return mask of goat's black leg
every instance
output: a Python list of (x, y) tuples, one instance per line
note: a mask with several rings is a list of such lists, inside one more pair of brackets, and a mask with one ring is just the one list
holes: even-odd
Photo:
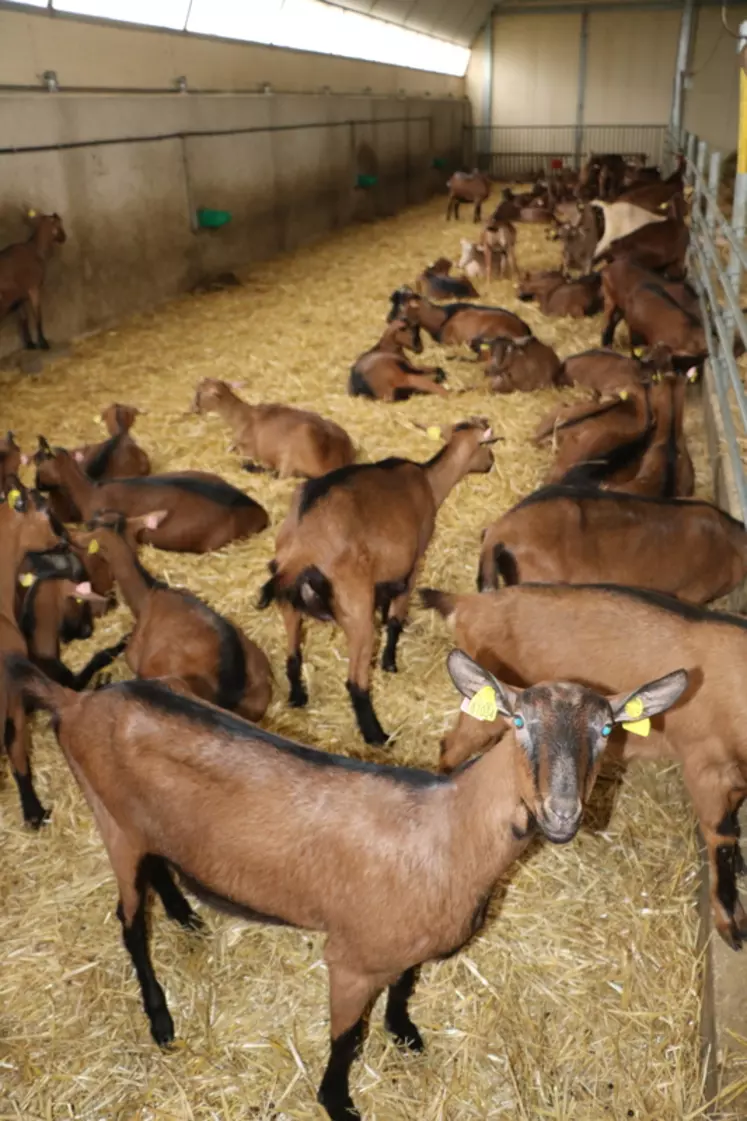
[(613, 345), (615, 330), (623, 317), (623, 313), (618, 307), (614, 307), (608, 316), (601, 340), (601, 345), (607, 347)]
[(346, 684), (354, 711), (359, 729), (366, 743), (370, 745), (380, 746), (386, 743), (388, 738), (380, 723), (373, 707), (369, 687), (364, 688), (355, 684), (355, 682), (348, 680)]
[(332, 1121), (360, 1121), (361, 1115), (355, 1106), (349, 1092), (349, 1073), (353, 1062), (360, 1052), (365, 1032), (365, 1022), (363, 1016), (351, 1028), (332, 1040), (330, 1057), (318, 1093), (318, 1100), (327, 1112)]
[(419, 1052), (425, 1048), (421, 1035), (409, 1016), (408, 1004), (418, 978), (419, 971), (417, 967), (412, 967), (404, 972), (397, 981), (389, 987), (385, 1016), (385, 1026), (394, 1037), (398, 1045)]
[(11, 764), (12, 772), (18, 790), (24, 822), (36, 830), (49, 818), (49, 812), (43, 807), (34, 789), (29, 751), (29, 734), (24, 715), (21, 711), (15, 718), (6, 718), (4, 730), (4, 741)]
[(160, 898), (168, 917), (177, 922), (186, 929), (199, 930), (204, 927), (203, 921), (200, 917), (192, 908), (175, 881), (166, 863), (163, 858), (152, 855), (148, 857), (146, 865), (148, 880)]
[(387, 635), (385, 648), (383, 652), (381, 664), (383, 669), (387, 672), (397, 673), (396, 656), (396, 652), (398, 643), (403, 627), (402, 623), (398, 618), (392, 617), (388, 619), (386, 626)]
[(22, 342), (25, 349), (35, 349), (37, 348), (30, 331), (29, 322), (29, 318), (27, 304), (23, 303), (19, 308), (19, 324)]
[(280, 603), (284, 623), (286, 628), (287, 646), (286, 672), (289, 684), (289, 703), (291, 707), (304, 707), (308, 701), (308, 693), (304, 685), (302, 677), (302, 653), (303, 619), (301, 613), (287, 603)]
[(149, 951), (146, 918), (146, 899), (147, 881), (145, 875), (139, 872), (135, 890), (139, 896), (136, 908), (128, 922), (122, 902), (118, 906), (117, 915), (122, 925), (123, 941), (131, 957), (140, 986), (144, 1009), (148, 1017), (153, 1038), (161, 1046), (165, 1046), (172, 1042), (174, 1037), (174, 1025), (166, 1003), (165, 995), (155, 975)]

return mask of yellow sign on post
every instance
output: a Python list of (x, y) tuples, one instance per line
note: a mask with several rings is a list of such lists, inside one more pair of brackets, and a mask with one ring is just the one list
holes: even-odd
[(740, 65), (739, 70), (739, 146), (737, 154), (737, 175), (747, 175), (747, 75)]

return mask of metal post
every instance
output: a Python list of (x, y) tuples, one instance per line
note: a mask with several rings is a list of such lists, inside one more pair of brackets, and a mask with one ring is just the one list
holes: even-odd
[(694, 17), (694, 0), (685, 0), (680, 27), (671, 112), (671, 131), (674, 136), (678, 135), (682, 127), (684, 116), (684, 98), (685, 80), (691, 48)]
[(575, 169), (580, 170), (582, 159), (586, 88), (588, 53), (588, 33), (589, 13), (587, 9), (581, 13), (579, 45), (578, 86), (575, 135), (574, 154)]
[[(713, 199), (717, 201), (720, 180), (721, 164), (721, 153), (718, 151), (711, 153), (709, 171), (708, 186)], [(707, 215), (707, 222), (708, 228), (712, 236), (714, 235), (717, 222), (717, 212), (714, 206), (709, 204)]]
[(685, 151), (687, 159), (687, 166), (685, 176), (685, 182), (691, 186), (695, 178), (691, 170), (694, 164), (697, 139), (696, 134), (688, 132)]
[(699, 140), (697, 146), (697, 155), (696, 166), (698, 174), (695, 178), (694, 191), (693, 199), (691, 209), (691, 213), (695, 213), (696, 207), (700, 207), (701, 202), (702, 184), (704, 183), (707, 152), (707, 141)]
[[(737, 48), (740, 53), (740, 93), (737, 171), (735, 179), (734, 199), (732, 214), (732, 227), (738, 241), (742, 243), (745, 236), (745, 221), (747, 214), (747, 76), (742, 65), (741, 52), (747, 44), (747, 21), (740, 23)], [(727, 274), (734, 292), (739, 294), (742, 267), (740, 257), (732, 246)], [(729, 321), (733, 326), (733, 316)]]

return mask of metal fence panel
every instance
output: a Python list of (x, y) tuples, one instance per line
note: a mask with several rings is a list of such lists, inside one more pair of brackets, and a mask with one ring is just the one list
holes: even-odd
[(576, 167), (588, 152), (615, 152), (625, 156), (644, 155), (647, 163), (659, 165), (664, 161), (667, 139), (667, 125), (599, 125), (589, 124), (577, 129), (576, 125), (558, 126), (473, 126), (468, 129), (470, 145), (477, 166), (499, 179), (530, 179), (536, 174), (547, 174), (554, 168), (562, 166)]

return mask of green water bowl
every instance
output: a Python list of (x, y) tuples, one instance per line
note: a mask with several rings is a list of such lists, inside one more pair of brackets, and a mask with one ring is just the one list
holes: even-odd
[(217, 210), (205, 208), (199, 208), (197, 211), (197, 220), (199, 228), (210, 229), (218, 229), (230, 222), (232, 218), (232, 214), (224, 210)]
[(434, 157), (432, 163), (433, 168), (441, 170), (446, 167), (446, 159), (442, 157)]
[(356, 182), (356, 186), (360, 188), (367, 189), (371, 188), (377, 185), (378, 181), (378, 176), (365, 174), (361, 174), (357, 176)]

